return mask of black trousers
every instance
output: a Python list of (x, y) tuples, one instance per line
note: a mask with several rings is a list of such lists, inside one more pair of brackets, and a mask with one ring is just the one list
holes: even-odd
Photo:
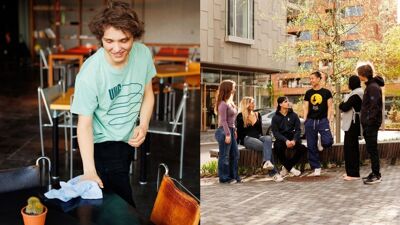
[(285, 151), (287, 148), (286, 143), (282, 141), (276, 140), (275, 139), (274, 146), (274, 150), (276, 153), (281, 164), (289, 171), (297, 164), (303, 155), (307, 153), (307, 147), (300, 143), (296, 143), (296, 145), (289, 151), (295, 151), (294, 155), (292, 158), (288, 159), (286, 156)]
[(118, 141), (106, 141), (108, 142), (96, 143), (94, 146), (94, 157), (96, 170), (99, 176), (103, 183), (105, 190), (109, 189), (117, 194), (134, 207), (136, 207), (132, 197), (132, 189), (130, 184), (129, 173), (130, 166), (132, 159), (134, 148), (128, 144), (124, 142)]
[(371, 169), (373, 173), (377, 176), (381, 177), (380, 171), (379, 152), (378, 153), (377, 140), (379, 127), (377, 126), (367, 126), (363, 127), (363, 134), (365, 139), (367, 152), (368, 152), (370, 157), (371, 163)]
[(351, 123), (351, 125), (348, 131), (345, 131), (344, 144), (344, 151), (345, 167), (346, 173), (348, 176), (355, 177), (360, 177), (360, 159), (359, 144), (359, 140), (358, 138), (360, 134), (360, 123), (358, 115), (356, 117), (355, 123)]

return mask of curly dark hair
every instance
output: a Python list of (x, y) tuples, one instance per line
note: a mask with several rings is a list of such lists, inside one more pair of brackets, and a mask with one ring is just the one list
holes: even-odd
[(124, 2), (118, 1), (114, 1), (110, 0), (105, 8), (97, 14), (96, 14), (92, 20), (89, 24), (89, 29), (96, 37), (100, 42), (103, 37), (105, 29), (109, 27), (113, 27), (124, 32), (128, 32), (132, 35), (134, 39), (140, 39), (144, 33), (144, 24), (138, 17), (135, 11), (131, 8), (129, 4)]

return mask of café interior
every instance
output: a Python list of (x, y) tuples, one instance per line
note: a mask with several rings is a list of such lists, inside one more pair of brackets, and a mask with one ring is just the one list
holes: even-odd
[[(0, 132), (0, 184), (5, 188), (0, 188), (0, 199), (10, 203), (6, 207), (0, 206), (0, 217), (10, 224), (22, 224), (21, 208), (26, 204), (26, 199), (31, 195), (37, 196), (47, 208), (47, 224), (157, 224), (166, 219), (166, 215), (174, 215), (173, 208), (192, 208), (186, 204), (182, 206), (182, 202), (194, 203), (192, 212), (183, 216), (187, 220), (181, 224), (199, 224), (200, 177), (199, 168), (200, 92), (199, 1), (126, 0), (145, 23), (145, 34), (139, 42), (143, 43), (151, 50), (157, 73), (152, 82), (155, 99), (153, 113), (145, 143), (135, 150), (131, 165), (130, 180), (133, 198), (137, 208), (132, 207), (113, 193), (103, 193), (103, 200), (92, 203), (76, 197), (66, 202), (47, 200), (43, 193), (52, 189), (59, 189), (61, 184), (83, 173), (81, 157), (76, 132), (77, 120), (78, 116), (70, 112), (71, 103), (73, 99), (75, 79), (83, 63), (101, 47), (95, 37), (89, 32), (88, 23), (98, 10), (106, 5), (108, 1), (86, 0), (20, 0), (0, 3), (1, 30), (0, 55)], [(185, 200), (158, 200), (163, 191), (165, 177), (173, 179), (172, 186), (177, 194)], [(169, 224), (179, 224), (178, 220)]]

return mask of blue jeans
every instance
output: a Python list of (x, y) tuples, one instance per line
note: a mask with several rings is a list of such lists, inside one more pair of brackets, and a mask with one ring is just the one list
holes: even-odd
[(333, 143), (333, 139), (331, 131), (329, 126), (329, 122), (327, 118), (323, 118), (321, 119), (307, 119), (305, 123), (305, 133), (307, 141), (308, 155), (309, 162), (312, 169), (321, 168), (318, 147), (317, 148), (318, 139), (318, 132), (321, 136), (321, 143), (324, 148), (331, 147)]
[(121, 141), (108, 141), (106, 142), (98, 143), (94, 144), (94, 158), (96, 170), (98, 175), (102, 181), (105, 189), (110, 189), (117, 194), (134, 207), (136, 207), (132, 197), (132, 191), (129, 178), (129, 171), (134, 149), (133, 147), (126, 143)]
[(256, 138), (247, 136), (245, 136), (244, 141), (244, 143), (243, 143), (246, 148), (258, 151), (262, 151), (263, 153), (263, 161), (271, 161), (272, 157), (272, 140), (271, 136), (261, 136), (260, 138)]
[[(262, 136), (259, 138), (255, 138), (247, 136), (245, 136), (244, 141), (244, 143), (243, 143), (246, 148), (258, 151), (262, 151), (263, 153), (263, 161), (270, 161), (275, 165), (275, 164), (272, 153), (272, 140), (271, 136), (267, 135), (269, 136)], [(269, 175), (274, 175), (277, 171), (275, 167), (275, 166), (273, 170), (269, 172)]]
[(215, 133), (215, 137), (219, 145), (218, 171), (219, 181), (222, 183), (227, 182), (233, 179), (240, 180), (238, 173), (238, 167), (239, 153), (235, 137), (234, 136), (235, 128), (229, 128), (230, 130), (231, 141), (229, 145), (225, 143), (225, 134), (223, 128), (219, 126)]

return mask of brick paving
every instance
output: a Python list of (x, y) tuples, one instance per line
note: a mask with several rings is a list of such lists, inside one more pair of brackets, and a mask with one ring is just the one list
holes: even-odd
[[(344, 172), (344, 168), (338, 168), (323, 170), (322, 179), (296, 178), (289, 178), (281, 183), (274, 183), (271, 179), (258, 176), (247, 178), (243, 183), (235, 184), (219, 184), (216, 178), (204, 178), (201, 182), (201, 224), (223, 225), (230, 224), (244, 224), (248, 225), (275, 224), (364, 224), (400, 224), (400, 163), (396, 165), (383, 165), (381, 170), (383, 179), (382, 183), (374, 185), (364, 185), (361, 180), (353, 181), (344, 181), (340, 178)], [(369, 165), (361, 167), (361, 174), (365, 176), (370, 172)]]

